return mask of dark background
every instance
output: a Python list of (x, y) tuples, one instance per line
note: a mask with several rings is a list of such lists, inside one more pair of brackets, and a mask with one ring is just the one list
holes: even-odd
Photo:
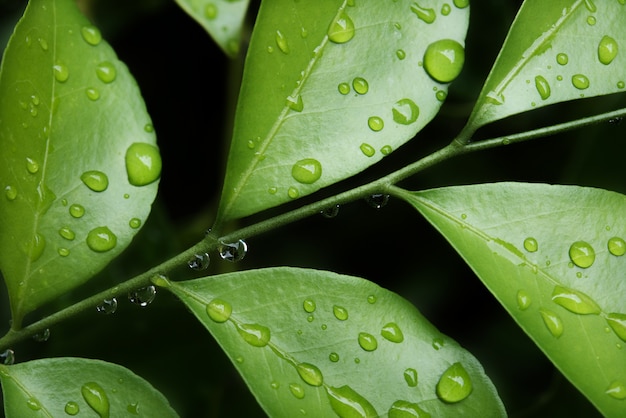
[[(360, 201), (343, 206), (335, 219), (313, 217), (248, 240), (249, 255), (236, 266), (241, 269), (285, 265), (318, 268), (364, 277), (396, 292), (411, 301), (439, 330), (455, 339), (478, 358), (497, 387), (511, 417), (599, 417), (592, 405), (569, 384), (525, 335), (446, 242), (409, 205), (393, 199), (379, 211)], [(159, 195), (150, 219), (127, 252), (90, 284), (104, 289), (143, 271), (197, 242), (211, 225), (220, 191), (242, 57), (229, 61), (200, 26), (169, 0), (90, 0), (81, 3), (137, 79), (157, 133), (164, 165)], [(182, 417), (248, 417), (265, 416), (216, 343), (186, 309), (170, 295), (161, 292), (150, 306), (142, 309), (122, 299), (115, 315), (85, 314), (52, 329), (50, 339), (44, 343), (26, 342), (15, 348), (17, 361), (53, 356), (74, 356), (97, 358), (124, 365), (149, 381), (166, 396)], [(625, 124), (605, 124), (567, 134), (465, 156), (444, 163), (402, 183), (403, 187), (414, 190), (449, 185), (512, 180), (594, 186), (626, 193), (623, 166)], [(473, 2), (464, 71), (453, 85), (439, 116), (411, 142), (371, 169), (295, 205), (364, 183), (447, 144), (463, 126), (519, 6), (516, 0), (484, 0)], [(477, 134), (484, 137), (519, 132), (625, 105), (623, 95), (567, 103), (534, 111), (491, 125)], [(0, 49), (4, 46), (25, 2), (13, 0), (0, 0)], [(233, 267), (212, 254), (210, 274), (226, 271)], [(285, 206), (241, 221), (240, 226), (286, 210)], [(82, 296), (83, 289), (57, 302), (60, 307)], [(1, 291), (4, 323), (8, 322), (6, 295)], [(177, 279), (192, 277), (184, 268), (171, 274)], [(257, 5), (252, 5), (251, 22)]]

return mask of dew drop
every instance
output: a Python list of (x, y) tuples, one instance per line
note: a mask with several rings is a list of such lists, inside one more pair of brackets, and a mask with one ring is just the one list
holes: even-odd
[(255, 347), (262, 347), (266, 346), (269, 342), (271, 337), (270, 329), (264, 326), (256, 324), (236, 324), (237, 331), (244, 340), (249, 344)]
[(626, 252), (626, 241), (619, 237), (613, 237), (608, 240), (607, 246), (610, 253), (615, 256), (623, 256)]
[(96, 192), (101, 192), (107, 189), (109, 184), (108, 178), (106, 174), (102, 172), (94, 170), (83, 172), (80, 178), (83, 183), (90, 189)]
[(363, 418), (378, 417), (379, 415), (371, 403), (365, 398), (349, 386), (345, 385), (344, 386), (338, 387), (325, 386), (326, 392), (332, 408), (339, 417), (346, 418)]
[(321, 386), (323, 383), (323, 376), (319, 368), (313, 364), (307, 363), (297, 363), (296, 368), (297, 372), (304, 382), (312, 386), (317, 387)]
[(373, 157), (375, 154), (375, 150), (371, 145), (366, 143), (362, 143), (359, 148), (364, 155), (368, 157)]
[(218, 248), (219, 254), (222, 259), (231, 262), (235, 262), (240, 261), (244, 258), (247, 253), (248, 248), (244, 240), (239, 239), (237, 242), (231, 243), (222, 243)]
[(381, 131), (383, 129), (384, 125), (384, 121), (380, 117), (376, 116), (372, 116), (368, 118), (368, 125), (371, 130), (375, 132)]
[(332, 362), (338, 362), (340, 358), (338, 354), (334, 352), (333, 352), (329, 354), (329, 360)]
[(450, 403), (460, 402), (468, 397), (472, 391), (473, 386), (469, 375), (461, 363), (457, 362), (449, 367), (442, 375), (437, 383), (436, 390), (437, 395), (443, 402)]
[(520, 289), (517, 293), (517, 304), (519, 309), (523, 311), (527, 309), (530, 305), (531, 304), (531, 300), (529, 296), (526, 291)]
[(437, 99), (438, 100), (442, 102), (447, 98), (447, 92), (443, 90), (438, 90), (435, 95)]
[(64, 408), (65, 413), (71, 416), (77, 415), (80, 411), (80, 407), (79, 406), (76, 402), (70, 401), (68, 402), (67, 402)]
[(431, 415), (419, 407), (419, 405), (415, 403), (408, 402), (408, 401), (399, 400), (393, 403), (388, 413), (388, 418), (430, 418)]
[(418, 374), (416, 370), (412, 368), (408, 368), (404, 371), (403, 375), (406, 382), (409, 387), (416, 387), (418, 383)]
[(289, 187), (287, 193), (290, 199), (295, 199), (299, 197), (299, 193), (298, 189), (293, 187)]
[(572, 262), (577, 266), (581, 268), (589, 268), (594, 263), (595, 259), (595, 252), (592, 246), (588, 243), (584, 241), (578, 241), (573, 243), (570, 247), (569, 252), (569, 256)]
[(110, 407), (108, 398), (106, 393), (102, 387), (98, 384), (94, 382), (88, 382), (81, 387), (81, 392), (84, 399), (89, 406), (102, 418), (109, 418), (109, 411)]
[(218, 14), (218, 10), (216, 5), (212, 3), (208, 3), (205, 7), (204, 11), (204, 15), (207, 19), (212, 20), (216, 18)]
[(606, 321), (611, 328), (620, 339), (626, 342), (626, 314), (620, 313), (609, 313), (606, 317)]
[(391, 146), (389, 145), (384, 145), (380, 150), (381, 154), (385, 155), (386, 156), (392, 153), (393, 150)]
[(431, 345), (435, 350), (439, 350), (444, 347), (445, 343), (443, 339), (441, 338), (434, 338)]
[(150, 144), (144, 143), (134, 143), (126, 150), (125, 161), (126, 169), (129, 183), (135, 186), (144, 186), (154, 182), (160, 177), (162, 165), (161, 157), (158, 148)]
[(303, 303), (303, 308), (305, 312), (309, 313), (313, 313), (316, 309), (316, 304), (314, 300), (310, 299), (305, 299)]
[(616, 41), (612, 38), (608, 36), (604, 36), (601, 40), (598, 46), (598, 58), (601, 63), (605, 65), (609, 65), (613, 61), (617, 55), (618, 51), (618, 45)]
[(361, 77), (357, 77), (353, 79), (352, 86), (355, 91), (356, 92), (361, 95), (362, 95), (366, 94), (369, 90), (369, 85), (367, 81), (363, 78)]
[(85, 94), (87, 95), (88, 99), (92, 101), (96, 101), (100, 98), (100, 94), (98, 90), (96, 88), (90, 87), (85, 90)]
[(117, 242), (117, 237), (108, 227), (104, 226), (100, 226), (93, 229), (88, 233), (86, 240), (87, 245), (92, 251), (99, 252), (106, 252), (112, 250), (116, 246)]
[(372, 335), (364, 332), (360, 332), (358, 336), (358, 341), (359, 345), (363, 350), (368, 351), (372, 351), (376, 350), (378, 345), (377, 342), (376, 338)]
[(375, 304), (377, 300), (377, 297), (374, 295), (368, 295), (367, 300), (368, 303), (371, 304)]
[(126, 409), (128, 413), (129, 413), (132, 415), (140, 415), (139, 408), (139, 404), (138, 402), (134, 402), (127, 405)]
[(572, 83), (574, 87), (580, 90), (588, 89), (589, 85), (589, 80), (585, 75), (579, 74), (575, 74), (577, 75), (572, 76)]
[(47, 327), (46, 329), (38, 333), (37, 333), (32, 337), (34, 341), (39, 342), (45, 342), (49, 339), (51, 334), (49, 329)]
[(312, 158), (308, 158), (297, 161), (292, 167), (291, 173), (293, 178), (300, 183), (305, 184), (311, 184), (319, 180), (322, 174), (322, 167), (321, 163), (317, 160)]
[(35, 160), (27, 156), (26, 161), (26, 165), (27, 171), (31, 174), (36, 174), (39, 170), (39, 163)]
[(620, 400), (622, 400), (626, 399), (626, 386), (623, 382), (617, 381), (613, 381), (606, 390), (605, 393), (613, 398)]
[(338, 214), (340, 209), (340, 205), (336, 204), (338, 205), (331, 206), (321, 211), (320, 212), (322, 216), (329, 219), (332, 218), (336, 217)]
[(404, 50), (400, 49), (399, 49), (397, 50), (396, 51), (396, 55), (399, 60), (404, 60), (406, 57), (406, 52)]
[(562, 286), (555, 286), (551, 297), (552, 301), (573, 313), (584, 315), (585, 314), (599, 314), (601, 311), (600, 307), (587, 295), (582, 292), (566, 288)]
[(287, 54), (289, 54), (290, 50), (287, 39), (286, 38), (283, 33), (279, 30), (277, 30), (275, 36), (275, 40), (276, 44), (282, 53)]
[(38, 38), (37, 40), (40, 46), (43, 51), (47, 51), (49, 48), (48, 44), (46, 40), (42, 38)]
[(398, 325), (394, 322), (390, 322), (384, 326), (381, 331), (381, 335), (387, 340), (394, 343), (400, 343), (404, 341), (404, 337), (402, 332)]
[(18, 192), (16, 188), (10, 185), (9, 185), (5, 187), (5, 196), (7, 200), (12, 201), (16, 199), (18, 194)]
[(53, 66), (53, 70), (54, 76), (57, 81), (62, 83), (68, 80), (69, 76), (69, 71), (68, 69), (65, 65), (58, 63), (54, 65)]
[(469, 0), (453, 0), (453, 4), (458, 8), (465, 8), (469, 6)]
[(451, 12), (451, 8), (449, 4), (448, 3), (444, 3), (442, 6), (441, 10), (441, 14), (444, 16), (448, 16)]
[(128, 293), (128, 298), (130, 302), (137, 305), (141, 307), (146, 307), (154, 301), (157, 292), (155, 286), (151, 285), (145, 287), (137, 289), (133, 291)]
[(289, 385), (289, 389), (291, 393), (295, 398), (299, 399), (303, 399), (305, 396), (305, 391), (303, 387), (300, 384), (296, 383), (292, 383)]
[(298, 112), (302, 112), (304, 108), (303, 100), (301, 95), (297, 95), (296, 97), (289, 96), (287, 99), (287, 106), (291, 109)]
[(31, 242), (30, 253), (30, 260), (34, 262), (40, 258), (46, 246), (46, 241), (44, 236), (38, 233), (36, 233), (33, 238)]
[(349, 94), (350, 90), (350, 85), (347, 83), (343, 82), (338, 85), (338, 90), (342, 95), (346, 95)]
[(98, 78), (103, 82), (107, 84), (113, 82), (116, 78), (117, 74), (114, 66), (111, 62), (105, 61), (97, 65), (96, 70), (96, 74)]
[(13, 365), (15, 361), (15, 354), (13, 350), (12, 349), (8, 349), (1, 353), (0, 354), (0, 362), (5, 365)]
[(563, 332), (563, 325), (561, 320), (559, 316), (555, 313), (549, 310), (545, 309), (539, 309), (540, 313), (542, 317), (544, 323), (549, 331), (555, 338), (559, 338)]
[(419, 107), (410, 99), (406, 98), (398, 101), (394, 104), (392, 108), (393, 120), (397, 123), (404, 125), (408, 125), (415, 122), (419, 115)]
[(424, 67), (429, 76), (436, 81), (443, 83), (448, 83), (454, 80), (460, 73), (463, 67), (464, 61), (464, 47), (455, 40), (447, 39), (442, 39), (431, 44), (427, 47), (424, 57)]
[(207, 304), (206, 311), (208, 315), (214, 322), (219, 323), (223, 323), (227, 321), (230, 317), (232, 313), (232, 307), (230, 303), (221, 299), (216, 298)]
[(524, 240), (523, 245), (526, 251), (530, 252), (534, 252), (538, 251), (538, 243), (536, 239), (532, 237), (529, 237)]
[(336, 305), (334, 306), (333, 307), (333, 313), (335, 317), (339, 320), (344, 321), (348, 319), (349, 315), (347, 309), (343, 307)]
[(117, 299), (115, 297), (108, 299), (104, 299), (98, 306), (97, 304), (96, 311), (99, 313), (109, 315), (115, 313), (117, 309), (118, 303)]
[(558, 64), (563, 66), (568, 64), (569, 59), (567, 54), (563, 53), (559, 53), (556, 57), (556, 60)]
[(375, 209), (380, 209), (387, 205), (389, 200), (389, 194), (377, 193), (369, 196), (366, 200), (367, 204)]
[(32, 410), (33, 411), (37, 411), (41, 410), (41, 405), (39, 401), (35, 398), (31, 397), (32, 398), (27, 399), (26, 403), (28, 408)]
[(72, 217), (76, 218), (80, 218), (85, 215), (85, 210), (83, 206), (78, 204), (72, 204), (69, 208), (69, 212)]
[(410, 7), (411, 11), (416, 14), (418, 18), (428, 24), (430, 24), (434, 22), (436, 18), (436, 14), (434, 9), (430, 8), (426, 8), (419, 5), (418, 3), (414, 2)]
[(548, 82), (544, 77), (539, 75), (535, 77), (535, 85), (536, 89), (540, 96), (542, 100), (546, 100), (550, 97), (551, 91), (550, 86)]
[(343, 10), (334, 22), (330, 26), (328, 30), (328, 36), (330, 41), (339, 44), (345, 43), (349, 41), (354, 37), (355, 31), (355, 27), (353, 22), (349, 16)]
[(129, 221), (129, 227), (131, 227), (133, 229), (138, 229), (141, 225), (142, 221), (138, 218), (131, 218)]
[(86, 25), (81, 28), (81, 34), (84, 40), (90, 45), (95, 46), (99, 44), (102, 40), (102, 36), (100, 30), (96, 27), (92, 25)]
[(210, 257), (208, 253), (199, 253), (193, 255), (191, 259), (187, 263), (188, 267), (193, 270), (198, 271), (206, 270), (209, 266), (210, 262)]

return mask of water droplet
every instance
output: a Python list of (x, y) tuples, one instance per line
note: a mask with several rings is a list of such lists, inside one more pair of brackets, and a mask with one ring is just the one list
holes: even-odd
[(531, 304), (531, 300), (528, 294), (523, 290), (519, 290), (517, 293), (517, 304), (519, 309), (523, 311), (527, 309), (530, 305)]
[(465, 8), (469, 6), (469, 0), (453, 0), (453, 4), (458, 8)]
[(332, 408), (339, 417), (362, 418), (378, 417), (379, 415), (371, 403), (361, 395), (349, 386), (345, 385), (340, 387), (336, 387), (326, 386), (325, 388)]
[(620, 313), (609, 313), (606, 317), (606, 321), (611, 328), (620, 339), (626, 342), (626, 314)]
[(35, 398), (31, 397), (32, 398), (27, 399), (26, 403), (28, 408), (34, 411), (38, 411), (41, 409), (41, 405), (39, 401)]
[(396, 51), (396, 55), (399, 60), (404, 60), (406, 57), (406, 52), (404, 51), (405, 50), (399, 49)]
[(38, 38), (37, 40), (40, 46), (43, 51), (47, 51), (49, 47), (47, 42), (46, 40), (42, 38)]
[(330, 26), (328, 30), (328, 36), (330, 41), (339, 44), (345, 43), (349, 41), (354, 37), (355, 31), (355, 27), (353, 22), (346, 12), (342, 11), (334, 22)]
[(39, 170), (39, 165), (37, 161), (27, 156), (26, 161), (26, 165), (27, 171), (31, 174), (36, 174)]
[(383, 129), (384, 125), (384, 121), (380, 117), (376, 116), (372, 116), (368, 118), (368, 125), (371, 130), (375, 132), (381, 131)]
[(412, 368), (408, 368), (404, 371), (403, 375), (406, 382), (409, 387), (416, 387), (418, 383), (418, 374), (416, 370)]
[(437, 395), (443, 402), (450, 403), (460, 402), (469, 396), (473, 388), (471, 380), (469, 375), (461, 363), (457, 362), (449, 367), (442, 375), (437, 383), (436, 390)]
[(389, 199), (389, 195), (387, 194), (377, 193), (369, 196), (366, 200), (367, 204), (375, 209), (380, 209), (388, 204)]
[(126, 409), (128, 413), (129, 413), (132, 415), (140, 415), (139, 404), (138, 402), (134, 402), (127, 405)]
[(100, 94), (98, 90), (96, 88), (90, 87), (85, 90), (85, 92), (88, 98), (92, 101), (96, 101), (100, 98)]
[(588, 16), (587, 19), (587, 24), (591, 26), (594, 26), (596, 23), (596, 18), (593, 16)]
[(619, 381), (613, 381), (609, 386), (605, 392), (608, 395), (616, 399), (621, 400), (622, 400), (626, 399), (626, 385), (623, 383)]
[(368, 295), (367, 300), (368, 303), (371, 304), (375, 304), (377, 300), (377, 297), (374, 295)]
[(555, 313), (546, 309), (539, 309), (544, 323), (549, 331), (554, 337), (558, 338), (562, 335), (563, 331), (563, 325), (561, 320), (559, 316)]
[(316, 304), (314, 300), (310, 299), (305, 299), (303, 303), (303, 309), (308, 313), (313, 313), (316, 309)]
[(300, 384), (296, 383), (290, 383), (289, 388), (291, 393), (295, 398), (299, 399), (303, 399), (305, 396), (305, 391), (303, 387)]
[(249, 344), (256, 347), (262, 347), (266, 346), (269, 342), (271, 337), (270, 329), (264, 326), (256, 324), (236, 324), (237, 331), (244, 340)]
[(108, 178), (106, 174), (102, 172), (94, 170), (83, 172), (80, 178), (85, 185), (90, 189), (97, 192), (101, 192), (107, 189), (109, 184)]
[(626, 82), (622, 81), (620, 81), (615, 85), (620, 89), (624, 89), (626, 86)]
[(76, 402), (70, 401), (68, 402), (67, 402), (64, 408), (65, 413), (71, 416), (77, 415), (80, 411), (80, 407), (79, 406)]
[(377, 342), (376, 338), (372, 335), (364, 332), (360, 332), (358, 336), (358, 342), (362, 349), (366, 351), (373, 351), (377, 349)]
[(363, 78), (361, 77), (357, 77), (353, 79), (352, 86), (355, 91), (356, 92), (361, 95), (363, 95), (367, 93), (369, 89), (369, 85), (367, 81)]
[(336, 204), (338, 205), (331, 206), (321, 211), (320, 212), (323, 217), (328, 218), (333, 218), (337, 216), (339, 212), (340, 208), (340, 205)]
[(391, 322), (382, 327), (381, 334), (385, 339), (391, 342), (396, 343), (400, 343), (404, 341), (404, 337), (402, 331), (396, 323)]
[(575, 74), (577, 75), (572, 76), (572, 83), (574, 87), (580, 90), (588, 89), (589, 85), (589, 80), (585, 75), (579, 74)]
[(415, 403), (408, 402), (408, 401), (399, 400), (393, 403), (388, 413), (388, 418), (430, 418), (431, 415), (419, 407), (419, 405)]
[(104, 252), (112, 250), (116, 246), (117, 242), (117, 237), (108, 227), (104, 226), (100, 226), (93, 229), (88, 233), (86, 241), (87, 244), (90, 249), (96, 252)]
[(308, 322), (312, 322), (314, 321), (314, 317), (313, 315), (309, 315), (308, 317), (307, 315), (307, 320)]
[(578, 241), (573, 243), (570, 247), (569, 252), (569, 256), (572, 262), (577, 266), (581, 268), (588, 268), (594, 263), (595, 259), (595, 252), (592, 246), (588, 243), (584, 241)]
[(570, 311), (577, 314), (599, 314), (601, 311), (600, 307), (587, 295), (582, 292), (560, 286), (555, 286), (552, 295), (552, 301)]
[(204, 11), (204, 15), (207, 19), (212, 20), (216, 18), (218, 14), (218, 10), (216, 5), (212, 3), (208, 3), (205, 7)]
[(568, 59), (569, 61), (568, 55), (564, 53), (560, 53), (556, 55), (556, 60), (558, 64), (563, 66), (568, 64)]
[(607, 246), (610, 253), (615, 256), (623, 256), (626, 252), (626, 241), (619, 237), (613, 237), (608, 240)]
[(439, 350), (444, 347), (445, 343), (443, 339), (441, 338), (434, 338), (431, 345), (435, 350)]
[(50, 337), (50, 331), (47, 327), (46, 329), (38, 333), (37, 333), (32, 337), (34, 341), (39, 342), (46, 342)]
[(294, 199), (298, 198), (299, 196), (299, 192), (297, 188), (293, 187), (289, 187), (288, 192), (287, 191), (289, 198)]
[(350, 91), (350, 87), (348, 83), (343, 82), (338, 85), (338, 91), (343, 95), (347, 95)]
[(98, 383), (94, 382), (88, 382), (81, 387), (81, 392), (84, 399), (89, 406), (102, 418), (109, 418), (109, 411), (110, 407), (108, 398), (106, 393), (102, 387)]
[(129, 221), (129, 227), (131, 227), (133, 229), (138, 229), (141, 225), (142, 221), (138, 218), (131, 218)]
[(424, 67), (429, 76), (436, 81), (443, 83), (448, 83), (454, 80), (460, 73), (464, 64), (464, 47), (455, 40), (447, 39), (443, 39), (430, 44), (426, 50), (424, 57)]
[(0, 362), (5, 365), (10, 365), (14, 364), (15, 360), (15, 354), (13, 350), (12, 349), (8, 349), (1, 353), (0, 354)]
[(371, 145), (366, 143), (362, 143), (359, 148), (364, 155), (368, 157), (371, 157), (375, 155), (375, 150)]
[(153, 133), (154, 131), (154, 126), (150, 123), (146, 123), (144, 126), (144, 131), (148, 133)]
[(319, 368), (313, 364), (307, 363), (298, 363), (296, 367), (297, 372), (304, 382), (312, 386), (317, 387), (323, 385), (323, 376)]
[(332, 362), (338, 362), (339, 360), (339, 355), (337, 353), (333, 352), (329, 354), (329, 360)]
[(118, 303), (117, 299), (114, 297), (109, 299), (105, 299), (96, 307), (96, 311), (99, 313), (108, 315), (111, 314), (115, 313), (117, 309)]
[(72, 204), (69, 208), (69, 212), (72, 217), (76, 218), (80, 218), (85, 215), (85, 210), (83, 206), (78, 204)]
[(410, 99), (406, 98), (398, 101), (394, 104), (392, 109), (393, 119), (396, 123), (407, 125), (414, 123), (417, 119), (419, 115), (419, 107)]
[(275, 40), (276, 44), (281, 51), (285, 54), (289, 54), (290, 50), (287, 39), (286, 38), (283, 33), (279, 30), (277, 30), (275, 36)]
[(65, 65), (58, 63), (54, 65), (53, 66), (53, 71), (55, 79), (59, 82), (66, 82), (69, 77), (69, 71), (68, 69)]
[(334, 307), (333, 305), (333, 313), (335, 317), (339, 320), (344, 321), (348, 319), (349, 315), (347, 309), (343, 307), (335, 305)]
[(542, 100), (546, 100), (550, 97), (551, 91), (550, 86), (548, 82), (544, 77), (539, 75), (535, 77), (535, 85), (536, 89), (540, 96)]
[(90, 45), (95, 46), (99, 44), (102, 40), (102, 36), (100, 30), (96, 27), (92, 25), (88, 25), (81, 28), (81, 34), (84, 40)]
[(311, 184), (317, 181), (321, 177), (322, 173), (322, 167), (321, 163), (317, 160), (312, 158), (308, 158), (297, 161), (292, 167), (291, 173), (293, 178), (300, 183), (307, 184)]
[(10, 185), (9, 185), (5, 187), (5, 198), (6, 196), (7, 200), (12, 201), (16, 199), (18, 194), (17, 189), (14, 187)]
[(209, 267), (210, 261), (210, 257), (208, 253), (199, 253), (193, 255), (191, 259), (187, 263), (189, 268), (196, 271), (200, 271), (205, 270)]
[(536, 239), (532, 237), (529, 237), (524, 240), (523, 245), (526, 251), (531, 252), (536, 252), (538, 249), (538, 243)]
[(616, 41), (612, 38), (608, 36), (604, 36), (601, 40), (598, 46), (598, 57), (600, 62), (605, 65), (609, 65), (614, 59), (617, 55), (618, 51), (618, 45)]
[(230, 303), (221, 299), (216, 298), (207, 304), (206, 311), (209, 317), (215, 322), (219, 323), (223, 323), (227, 321), (230, 317), (232, 313), (232, 307)]
[(302, 112), (304, 108), (303, 100), (300, 94), (295, 97), (291, 96), (287, 97), (287, 106), (291, 109), (298, 112)]
[(46, 246), (46, 241), (44, 236), (38, 233), (36, 233), (33, 238), (31, 242), (30, 253), (30, 260), (34, 262), (40, 258)]
[(105, 61), (97, 65), (96, 70), (96, 74), (98, 78), (103, 82), (107, 84), (113, 82), (116, 78), (117, 74), (114, 66), (111, 62)]
[(130, 302), (137, 305), (141, 307), (146, 307), (154, 301), (157, 292), (155, 286), (151, 285), (145, 287), (137, 289), (133, 291), (128, 293), (128, 298)]
[(438, 90), (435, 95), (437, 99), (438, 100), (442, 102), (447, 98), (447, 92), (443, 90)]
[(244, 258), (247, 253), (247, 245), (244, 240), (239, 239), (237, 242), (231, 243), (222, 243), (218, 248), (219, 254), (222, 259), (227, 261), (234, 262), (240, 261)]
[(430, 8), (426, 8), (419, 5), (418, 3), (414, 2), (410, 7), (411, 11), (416, 14), (418, 18), (428, 24), (430, 24), (434, 22), (436, 18), (436, 13), (434, 9)]
[(129, 183), (135, 186), (144, 186), (154, 182), (160, 177), (162, 166), (161, 156), (157, 147), (146, 143), (133, 143), (128, 149), (125, 156), (125, 164)]

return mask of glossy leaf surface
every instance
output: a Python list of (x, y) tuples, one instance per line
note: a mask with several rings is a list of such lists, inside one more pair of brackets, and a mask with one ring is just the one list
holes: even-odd
[(126, 247), (148, 215), (157, 190), (161, 161), (154, 132), (136, 83), (97, 29), (80, 14), (73, 0), (35, 1), (30, 2), (5, 51), (0, 77), (0, 185), (3, 194), (0, 199), (0, 268), (8, 286), (14, 325), (19, 327), (23, 315), (86, 281)]
[(520, 9), (482, 91), (469, 123), (474, 128), (507, 116), (563, 101), (620, 92), (626, 88), (626, 3), (620, 0), (556, 0), (547, 2), (540, 0), (526, 0)]
[(7, 418), (36, 417), (94, 416), (105, 417), (135, 416), (174, 417), (178, 416), (163, 396), (147, 382), (127, 369), (121, 366), (97, 360), (74, 358), (50, 358), (7, 366), (0, 365), (0, 377), (4, 398), (4, 409)]
[(249, 0), (176, 0), (180, 7), (184, 10), (204, 28), (225, 53), (232, 57), (238, 53), (241, 41), (242, 28), (248, 7)]
[(572, 186), (556, 186), (537, 184), (499, 183), (471, 186), (460, 186), (403, 194), (404, 198), (418, 209), (450, 242), (512, 316), (562, 372), (589, 398), (605, 416), (623, 417), (626, 395), (626, 243), (625, 196), (604, 190)]
[(222, 346), (269, 416), (276, 417), (310, 416), (375, 417), (389, 413), (412, 412), (414, 416), (472, 416), (499, 417), (505, 414), (496, 392), (477, 360), (452, 340), (439, 332), (411, 305), (399, 296), (363, 279), (321, 271), (291, 268), (269, 268), (208, 277), (186, 282), (168, 282), (159, 278), (156, 284), (167, 287), (185, 303)]
[(466, 2), (455, 2), (461, 6), (433, 1), (414, 2), (410, 1), (382, 2), (377, 0), (345, 1), (307, 1), (275, 0), (262, 3), (248, 53), (238, 105), (219, 216), (223, 220), (241, 217), (300, 197), (355, 174), (378, 161), (409, 140), (434, 117), (446, 96), (448, 83), (458, 75), (464, 63), (464, 39), (470, 14)]

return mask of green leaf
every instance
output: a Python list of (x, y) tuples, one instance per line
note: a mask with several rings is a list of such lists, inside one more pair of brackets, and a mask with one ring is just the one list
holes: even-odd
[(412, 417), (445, 416), (476, 416), (493, 417), (505, 415), (501, 401), (478, 361), (451, 339), (441, 334), (409, 303), (397, 295), (365, 280), (324, 271), (290, 268), (268, 268), (208, 277), (186, 282), (170, 282), (159, 278), (156, 284), (167, 287), (181, 299), (218, 341), (268, 414), (272, 417), (323, 416), (360, 417), (385, 415), (402, 416), (401, 411)]
[(519, 113), (555, 103), (624, 91), (626, 80), (626, 54), (622, 49), (626, 44), (626, 3), (621, 0), (598, 1), (594, 0), (525, 0), (513, 24), (476, 104), (468, 125), (475, 129), (485, 124)]
[(8, 286), (13, 316), (13, 326), (19, 328), (23, 315), (86, 281), (126, 247), (148, 215), (157, 190), (161, 162), (152, 126), (135, 81), (96, 28), (79, 13), (73, 0), (32, 0), (16, 28), (4, 55), (0, 76), (0, 187), (4, 190), (0, 202), (0, 268)]
[(469, 17), (467, 2), (458, 7), (433, 1), (414, 2), (410, 1), (384, 2), (373, 0), (348, 1), (296, 2), (288, 0), (262, 2), (248, 53), (240, 94), (219, 215), (220, 220), (242, 217), (305, 195), (357, 173), (377, 162), (410, 139), (436, 115), (447, 93), (448, 83), (457, 76), (464, 62), (463, 44)]
[(97, 360), (74, 358), (50, 358), (6, 366), (0, 365), (0, 376), (4, 397), (5, 413), (7, 418), (38, 417), (90, 416), (95, 413), (102, 418), (139, 415), (143, 416), (174, 417), (178, 416), (163, 396), (147, 382), (127, 369), (121, 366)]
[(203, 27), (226, 54), (232, 57), (238, 53), (241, 42), (241, 38), (242, 28), (250, 0), (176, 0), (179, 6)]
[(517, 322), (563, 373), (606, 416), (623, 417), (626, 395), (626, 281), (626, 217), (626, 196), (604, 190), (572, 186), (556, 186), (537, 184), (500, 183), (444, 188), (414, 193), (404, 192), (401, 196), (417, 208), (450, 242)]

